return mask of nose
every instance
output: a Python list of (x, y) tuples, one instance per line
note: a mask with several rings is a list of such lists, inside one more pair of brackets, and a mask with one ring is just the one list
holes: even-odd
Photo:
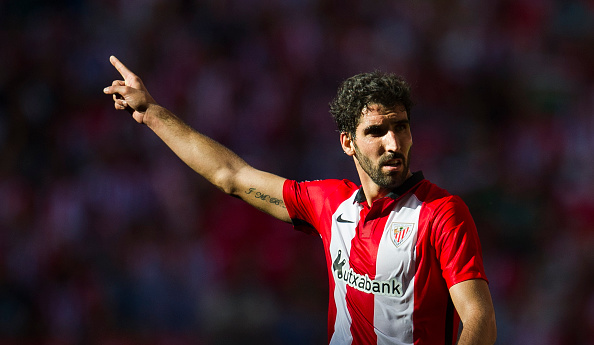
[(386, 134), (383, 139), (384, 149), (389, 152), (396, 152), (400, 150), (400, 143), (399, 138), (394, 131), (390, 130)]

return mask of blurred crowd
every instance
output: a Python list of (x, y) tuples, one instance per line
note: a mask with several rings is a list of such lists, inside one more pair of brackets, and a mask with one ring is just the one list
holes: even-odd
[(303, 234), (216, 190), (177, 159), (152, 132), (115, 108), (101, 89), (120, 77), (107, 60), (113, 53), (142, 78), (154, 97), (193, 126), (231, 148), (256, 167), (291, 179), (349, 178), (357, 181), (353, 164), (343, 153), (327, 106), (340, 82), (353, 74), (379, 69), (401, 74), (411, 83), (416, 104), (412, 111), (413, 170), (423, 170), (427, 178), (465, 199), (478, 226), (498, 320), (498, 344), (578, 345), (594, 343), (594, 61), (594, 1), (587, 0), (420, 0), (410, 1), (297, 0), (0, 0), (0, 225), (0, 344), (181, 344), (323, 344), (326, 340), (327, 277), (320, 239)]

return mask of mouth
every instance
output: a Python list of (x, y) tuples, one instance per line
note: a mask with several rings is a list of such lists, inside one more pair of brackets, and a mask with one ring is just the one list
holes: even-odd
[(382, 163), (380, 167), (385, 168), (390, 171), (397, 171), (402, 169), (403, 167), (403, 160), (401, 159), (393, 159), (389, 160), (386, 160), (388, 161)]

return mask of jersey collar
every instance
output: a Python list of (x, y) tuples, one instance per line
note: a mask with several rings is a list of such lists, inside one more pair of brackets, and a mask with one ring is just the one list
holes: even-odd
[[(425, 179), (422, 171), (417, 171), (412, 174), (412, 176), (405, 180), (404, 183), (397, 187), (385, 196), (391, 198), (396, 199), (405, 194), (413, 187), (418, 183)], [(360, 187), (358, 192), (355, 198), (355, 202), (361, 203), (366, 202), (366, 198), (362, 187)]]

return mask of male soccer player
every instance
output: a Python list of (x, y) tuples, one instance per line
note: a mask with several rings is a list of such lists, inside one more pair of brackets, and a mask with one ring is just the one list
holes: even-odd
[[(242, 199), (257, 208), (285, 222), (292, 222), (295, 228), (319, 235), (323, 241), (328, 268), (330, 295), (328, 324), (330, 344), (455, 344), (493, 344), (496, 337), (495, 315), (483, 267), (481, 250), (476, 228), (468, 209), (462, 200), (426, 180), (421, 172), (412, 173), (409, 168), (412, 139), (409, 122), (411, 105), (409, 85), (396, 75), (375, 72), (356, 75), (344, 81), (331, 105), (330, 110), (338, 125), (342, 150), (353, 159), (360, 181), (360, 186), (348, 180), (330, 180), (298, 182), (255, 169), (222, 145), (192, 129), (168, 110), (158, 105), (137, 76), (112, 55), (110, 61), (123, 77), (104, 89), (104, 93), (112, 95), (116, 109), (129, 111), (137, 122), (145, 124), (159, 136), (185, 163), (224, 192)], [(458, 324), (461, 319), (463, 327), (458, 340)]]

